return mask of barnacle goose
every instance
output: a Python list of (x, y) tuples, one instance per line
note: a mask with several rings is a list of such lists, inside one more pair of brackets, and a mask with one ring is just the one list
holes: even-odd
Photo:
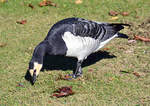
[(75, 72), (72, 75), (73, 78), (75, 78), (82, 75), (82, 70), (81, 65), (84, 60), (92, 53), (97, 51), (114, 38), (119, 36), (118, 32), (126, 26), (130, 26), (128, 24), (116, 23), (102, 23), (88, 20), (80, 18), (68, 18), (63, 20), (62, 20), (53, 25), (46, 37), (39, 45), (37, 45), (34, 51), (32, 58), (29, 63), (29, 68), (27, 72), (25, 77), (26, 79), (31, 81), (32, 84), (34, 84), (39, 73), (42, 68), (43, 62), (43, 58), (45, 55), (47, 53), (51, 55), (61, 55), (73, 57), (77, 58), (77, 64)]

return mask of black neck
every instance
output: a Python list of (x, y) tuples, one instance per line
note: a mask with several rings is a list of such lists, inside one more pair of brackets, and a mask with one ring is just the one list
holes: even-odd
[(36, 47), (33, 54), (31, 61), (34, 62), (38, 62), (39, 64), (43, 64), (43, 59), (46, 53), (47, 53), (48, 47), (47, 43), (46, 42), (42, 42), (37, 46)]

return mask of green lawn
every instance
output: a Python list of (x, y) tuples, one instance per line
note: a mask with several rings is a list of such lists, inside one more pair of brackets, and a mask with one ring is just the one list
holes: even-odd
[[(91, 61), (90, 64), (84, 65), (83, 70), (83, 77), (79, 79), (69, 81), (65, 80), (58, 80), (60, 75), (65, 75), (69, 73), (72, 73), (70, 61), (75, 62), (71, 59), (65, 60), (58, 60), (60, 66), (62, 64), (66, 67), (70, 67), (65, 69), (62, 67), (42, 72), (40, 74), (37, 81), (34, 86), (24, 79), (25, 74), (28, 68), (28, 64), (31, 58), (35, 46), (44, 39), (51, 26), (56, 22), (67, 17), (78, 17), (103, 22), (119, 22), (130, 23), (132, 28), (123, 30), (122, 32), (127, 34), (132, 39), (134, 34), (139, 34), (150, 38), (150, 21), (146, 21), (150, 18), (150, 0), (83, 0), (83, 4), (74, 4), (75, 0), (53, 0), (57, 5), (57, 7), (50, 6), (44, 7), (39, 7), (38, 5), (41, 0), (9, 0), (5, 3), (0, 3), (0, 45), (5, 44), (7, 45), (3, 47), (0, 46), (0, 106), (29, 106), (27, 105), (36, 106), (43, 106), (47, 105), (52, 106), (103, 106), (117, 106), (146, 106), (150, 105), (150, 44), (148, 41), (147, 43), (139, 41), (135, 43), (128, 43), (128, 39), (116, 39), (112, 41), (105, 47), (110, 49), (102, 49), (102, 51), (95, 54), (86, 61)], [(51, 97), (53, 91), (62, 86), (72, 86), (75, 94), (64, 98), (59, 98)], [(118, 15), (118, 20), (110, 20), (112, 16), (108, 16), (108, 12), (112, 10), (120, 12), (126, 11), (130, 13), (129, 16), (124, 16)], [(28, 22), (23, 25), (15, 23), (17, 22), (24, 19)], [(33, 5), (34, 9), (28, 7), (29, 2)], [(144, 22), (147, 24), (142, 27), (137, 27)], [(139, 78), (132, 73), (137, 72), (140, 76)], [(20, 82), (24, 87), (17, 86)], [(128, 72), (128, 73), (119, 72), (122, 70)]]

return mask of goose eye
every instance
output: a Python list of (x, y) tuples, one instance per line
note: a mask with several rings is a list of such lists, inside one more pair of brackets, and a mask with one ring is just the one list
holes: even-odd
[(33, 73), (33, 75), (36, 75), (36, 68)]

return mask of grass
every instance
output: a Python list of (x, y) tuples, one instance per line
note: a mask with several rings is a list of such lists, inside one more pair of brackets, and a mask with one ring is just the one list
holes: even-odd
[[(65, 70), (61, 69), (57, 71), (56, 69), (41, 72), (35, 85), (33, 86), (23, 78), (28, 67), (28, 63), (30, 60), (34, 49), (37, 44), (44, 39), (48, 31), (53, 24), (58, 21), (65, 18), (70, 17), (80, 17), (88, 19), (97, 21), (114, 22), (124, 22), (133, 23), (133, 26), (137, 26), (150, 17), (150, 4), (149, 0), (103, 0), (95, 0), (94, 2), (89, 0), (83, 0), (83, 4), (76, 5), (73, 0), (53, 0), (57, 5), (57, 7), (39, 7), (38, 4), (41, 0), (9, 0), (5, 3), (0, 3), (0, 43), (4, 43), (8, 44), (4, 47), (0, 47), (0, 106), (32, 105), (39, 106), (43, 105), (60, 106), (64, 105), (69, 106), (79, 105), (86, 106), (94, 106), (115, 105), (124, 106), (128, 105), (133, 106), (146, 106), (150, 105), (150, 44), (138, 41), (135, 43), (129, 44), (127, 39), (116, 39), (112, 41), (106, 46), (109, 50), (101, 50), (109, 52), (109, 54), (102, 52), (106, 58), (103, 58), (92, 63), (90, 65), (86, 65), (83, 69), (83, 76), (79, 81), (79, 79), (70, 81), (58, 80), (59, 75), (65, 75), (72, 72), (71, 68)], [(53, 98), (51, 97), (53, 90), (62, 86), (73, 86), (74, 95), (63, 98)], [(130, 13), (130, 15), (125, 17), (118, 15), (119, 19), (114, 21), (110, 21), (111, 16), (107, 15), (110, 10), (120, 11), (118, 12), (126, 11)], [(16, 24), (16, 20), (21, 20), (26, 18), (27, 22), (25, 25)], [(121, 31), (125, 33), (132, 37), (129, 32), (135, 33), (139, 31), (138, 29), (131, 31), (128, 29)], [(141, 76), (139, 78), (132, 74), (134, 72), (138, 72)], [(32, 9), (27, 6), (30, 2), (36, 8)], [(22, 83), (24, 87), (17, 87), (18, 83)], [(120, 73), (120, 69), (128, 72), (130, 73)], [(110, 56), (115, 54), (116, 58), (112, 56)], [(93, 71), (88, 71), (91, 69)]]

